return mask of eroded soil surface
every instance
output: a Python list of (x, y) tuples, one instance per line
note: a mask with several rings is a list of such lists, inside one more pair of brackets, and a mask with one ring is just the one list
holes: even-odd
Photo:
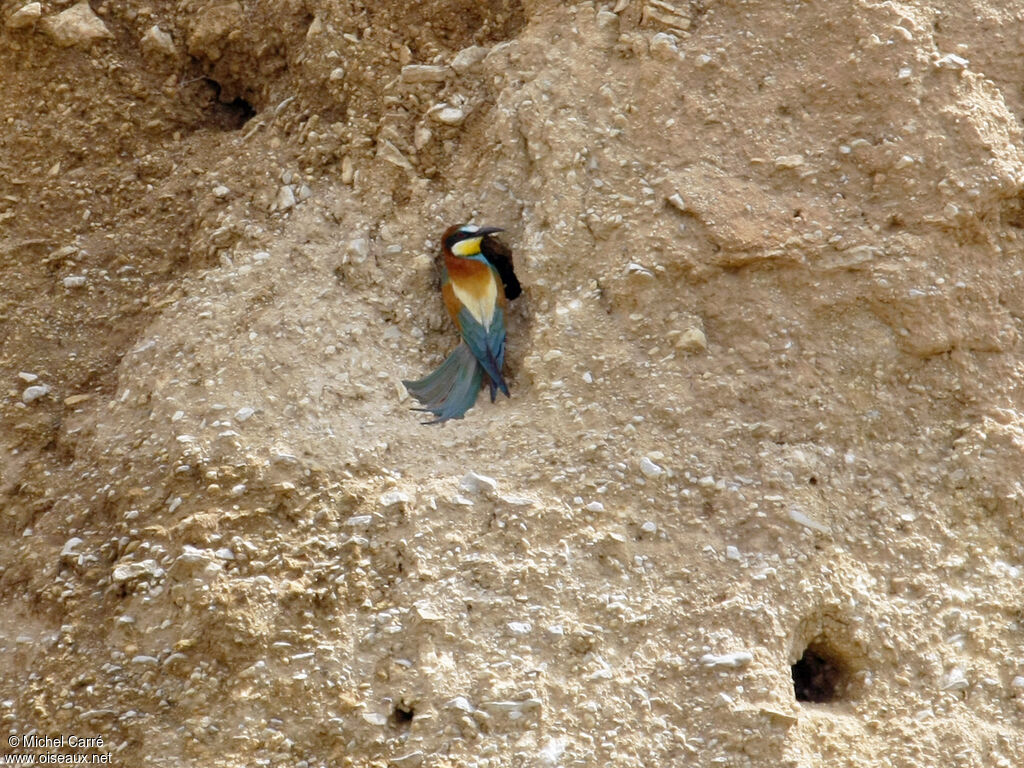
[[(8, 735), (102, 737), (102, 746), (4, 750), (107, 754), (121, 766), (879, 766), (1024, 765), (1024, 419), (1022, 415), (1024, 15), (1016, 2), (830, 3), (649, 0), (570, 4), (514, 0), (364, 3), (341, 0), (82, 2), (3, 0), (0, 4), (0, 663), (0, 715)], [(526, 292), (511, 308), (507, 372), (513, 395), (492, 405), (484, 394), (465, 420), (425, 428), (400, 382), (431, 371), (456, 343), (437, 291), (437, 237), (449, 223), (502, 225)]]

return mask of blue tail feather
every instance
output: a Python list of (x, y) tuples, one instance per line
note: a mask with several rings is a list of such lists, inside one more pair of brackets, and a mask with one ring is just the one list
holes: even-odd
[(474, 405), (482, 383), (484, 371), (469, 347), (464, 343), (458, 345), (435, 371), (422, 379), (415, 381), (402, 381), (406, 388), (423, 406), (420, 410), (431, 413), (438, 418), (427, 423), (439, 423), (451, 419), (461, 419), (468, 410)]

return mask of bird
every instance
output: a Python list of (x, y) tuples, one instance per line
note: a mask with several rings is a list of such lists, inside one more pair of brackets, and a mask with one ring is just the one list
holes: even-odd
[(498, 391), (511, 396), (503, 373), (506, 339), (505, 311), (508, 299), (516, 299), (523, 291), (515, 273), (511, 250), (492, 236), (505, 230), (497, 227), (478, 227), (470, 225), (455, 225), (446, 229), (441, 239), (442, 262), (441, 273), (441, 290), (446, 309), (460, 334), (461, 342), (435, 371), (420, 380), (402, 382), (409, 392), (423, 406), (415, 410), (431, 413), (435, 418), (426, 424), (437, 424), (452, 419), (461, 419), (474, 404), (484, 379), (488, 384), (491, 401), (495, 401)]

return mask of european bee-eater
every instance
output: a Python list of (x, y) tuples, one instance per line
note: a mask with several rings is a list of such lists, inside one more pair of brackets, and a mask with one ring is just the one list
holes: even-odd
[(485, 376), (493, 403), (499, 389), (508, 397), (509, 390), (502, 373), (505, 351), (506, 332), (505, 317), (506, 298), (513, 299), (520, 295), (521, 287), (514, 273), (511, 252), (506, 246), (490, 236), (504, 230), (494, 227), (477, 228), (468, 225), (449, 227), (442, 236), (442, 295), (448, 313), (459, 330), (462, 341), (434, 372), (419, 381), (402, 381), (407, 389), (423, 406), (420, 410), (432, 413), (436, 418), (432, 423), (461, 418), (474, 404)]

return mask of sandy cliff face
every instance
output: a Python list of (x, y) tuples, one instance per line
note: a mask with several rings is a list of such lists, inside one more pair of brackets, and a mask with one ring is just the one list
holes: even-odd
[[(1024, 18), (1015, 3), (725, 2), (345, 2), (3, 2), (0, 6), (0, 319), (0, 523), (0, 714), (7, 734), (101, 736), (114, 764), (253, 766), (1021, 765), (1024, 761), (1024, 568), (1022, 399)], [(513, 396), (439, 428), (422, 427), (399, 381), (429, 372), (455, 344), (436, 289), (436, 237), (448, 223), (503, 225), (526, 290), (511, 312), (507, 369)]]

